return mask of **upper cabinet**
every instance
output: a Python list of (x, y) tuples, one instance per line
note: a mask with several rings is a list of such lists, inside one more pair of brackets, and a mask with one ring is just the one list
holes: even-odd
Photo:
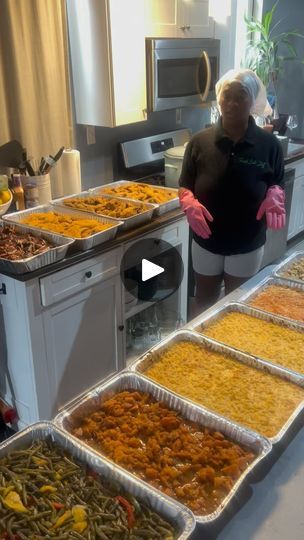
[(214, 24), (208, 13), (209, 0), (67, 0), (68, 23), (76, 120), (80, 124), (113, 127), (145, 120), (147, 107), (146, 87), (145, 37), (214, 37)]
[(213, 19), (209, 17), (209, 0), (144, 0), (145, 6), (145, 19), (146, 35), (152, 37), (183, 37), (187, 38), (202, 37), (214, 37), (214, 23)]
[(146, 106), (145, 45), (144, 20), (144, 0), (67, 0), (68, 22), (76, 118), (76, 122), (82, 124), (111, 127), (145, 120)]

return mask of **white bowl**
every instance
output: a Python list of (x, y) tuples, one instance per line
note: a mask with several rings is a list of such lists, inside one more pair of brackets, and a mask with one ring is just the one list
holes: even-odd
[(0, 216), (1, 216), (6, 213), (10, 206), (13, 200), (12, 192), (9, 189), (10, 196), (10, 200), (6, 203), (2, 204), (2, 206), (0, 203)]

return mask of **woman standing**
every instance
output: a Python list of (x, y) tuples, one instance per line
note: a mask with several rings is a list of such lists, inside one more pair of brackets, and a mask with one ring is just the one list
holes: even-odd
[(259, 271), (263, 255), (267, 228), (279, 229), (285, 226), (285, 197), (283, 188), (284, 164), (282, 149), (280, 143), (275, 136), (256, 126), (254, 119), (250, 114), (262, 115), (267, 104), (265, 87), (253, 71), (245, 70), (231, 70), (219, 80), (216, 86), (217, 101), (222, 115), (217, 124), (194, 135), (186, 148), (180, 180), (179, 198), (181, 204), (193, 233), (192, 256), (196, 287), (196, 305), (198, 312), (212, 305), (219, 297), (222, 281), (224, 280), (226, 294), (238, 287), (249, 278)]

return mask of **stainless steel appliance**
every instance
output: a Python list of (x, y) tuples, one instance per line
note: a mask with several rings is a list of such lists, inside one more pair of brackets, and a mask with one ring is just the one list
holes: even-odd
[(220, 41), (215, 39), (199, 38), (186, 38), (182, 39), (174, 38), (159, 39), (151, 38), (146, 38), (147, 97), (148, 111), (155, 111), (200, 105), (215, 99), (215, 86), (219, 73)]

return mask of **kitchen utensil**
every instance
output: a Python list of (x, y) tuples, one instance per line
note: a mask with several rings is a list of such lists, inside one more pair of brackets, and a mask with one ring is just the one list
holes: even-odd
[(181, 172), (184, 155), (185, 149), (185, 145), (183, 146), (179, 146), (173, 147), (169, 149), (164, 153), (165, 163), (165, 182), (166, 186), (171, 187), (178, 188), (178, 182)]
[(19, 165), (22, 161), (23, 157), (23, 148), (19, 141), (15, 140), (11, 140), (0, 147), (0, 166), (19, 168)]

